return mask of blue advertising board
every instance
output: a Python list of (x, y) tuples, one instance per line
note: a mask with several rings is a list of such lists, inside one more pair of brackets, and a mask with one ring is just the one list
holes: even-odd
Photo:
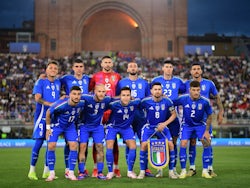
[(210, 45), (185, 45), (184, 47), (184, 51), (185, 55), (203, 55), (207, 54), (208, 55), (212, 55), (213, 53), (212, 46)]
[(9, 47), (10, 53), (40, 53), (40, 43), (30, 42), (32, 43), (26, 43), (22, 42), (18, 43), (12, 42), (10, 44), (9, 42)]
[[(212, 141), (212, 145), (215, 146), (250, 146), (250, 138), (213, 138)], [(14, 148), (27, 147), (31, 147), (33, 146), (35, 141), (31, 139), (0, 139), (0, 148)], [(63, 147), (65, 144), (65, 140), (63, 139), (59, 139), (57, 143), (58, 148), (59, 147)], [(119, 138), (118, 143), (120, 146), (124, 146), (123, 140)], [(93, 142), (92, 139), (90, 139), (89, 144), (89, 146), (92, 146)], [(138, 147), (140, 143), (138, 139), (136, 141), (137, 145)], [(201, 142), (197, 142), (197, 145), (200, 146), (202, 145)], [(46, 142), (45, 141), (43, 146), (46, 146)]]

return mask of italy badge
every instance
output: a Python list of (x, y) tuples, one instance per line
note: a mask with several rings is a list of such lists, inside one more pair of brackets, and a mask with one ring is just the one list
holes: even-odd
[(150, 164), (153, 168), (160, 169), (164, 168), (168, 165), (169, 161), (169, 157), (168, 140), (166, 139), (149, 139), (148, 142), (148, 160)]

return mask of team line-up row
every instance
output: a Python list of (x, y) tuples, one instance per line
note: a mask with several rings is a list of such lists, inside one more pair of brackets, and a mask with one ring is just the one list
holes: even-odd
[[(116, 134), (121, 134), (128, 148), (126, 151), (128, 170), (127, 176), (134, 179), (142, 179), (146, 176), (152, 176), (147, 167), (147, 141), (154, 133), (158, 138), (167, 137), (169, 146), (169, 177), (173, 179), (182, 178), (195, 175), (196, 138), (200, 140), (204, 146), (203, 157), (203, 166), (202, 177), (209, 178), (216, 176), (212, 167), (213, 158), (209, 131), (212, 119), (212, 109), (208, 99), (211, 95), (215, 98), (219, 108), (218, 123), (222, 122), (223, 114), (223, 108), (218, 93), (213, 82), (202, 77), (202, 66), (195, 62), (191, 67), (190, 73), (194, 79), (184, 82), (173, 74), (174, 64), (170, 61), (165, 61), (162, 69), (164, 74), (153, 79), (150, 84), (138, 76), (138, 65), (134, 62), (128, 63), (127, 70), (129, 77), (121, 79), (120, 75), (112, 70), (113, 64), (112, 58), (105, 56), (101, 62), (102, 71), (95, 73), (91, 79), (84, 73), (84, 65), (81, 59), (75, 59), (72, 68), (75, 74), (63, 76), (57, 80), (58, 66), (56, 61), (49, 62), (46, 69), (46, 78), (38, 79), (33, 90), (36, 102), (36, 107), (33, 137), (36, 141), (32, 150), (30, 168), (28, 177), (33, 180), (37, 180), (35, 168), (40, 149), (46, 138), (48, 142), (43, 177), (48, 181), (52, 181), (56, 178), (54, 169), (55, 163), (55, 149), (58, 136), (63, 133), (68, 144), (65, 150), (65, 160), (66, 170), (65, 176), (71, 180), (80, 180), (88, 176), (85, 169), (86, 158), (85, 154), (89, 137), (93, 137), (96, 156), (94, 160), (95, 165), (92, 176), (102, 179), (111, 179), (115, 176), (120, 178), (120, 172), (118, 166), (118, 147), (116, 141)], [(138, 177), (133, 171), (136, 154), (135, 132), (141, 140), (140, 161), (140, 172)], [(181, 142), (179, 156), (182, 171), (179, 175), (176, 171), (177, 147), (176, 143), (180, 133)], [(105, 177), (102, 172), (104, 165), (103, 141), (106, 137), (106, 157), (108, 173)], [(186, 151), (188, 140), (190, 140), (190, 170), (186, 173), (186, 162), (187, 158)], [(181, 114), (181, 132), (176, 110), (182, 107)], [(74, 174), (74, 170), (77, 160), (79, 174), (77, 178)], [(68, 97), (60, 98), (61, 87)], [(76, 123), (79, 130), (79, 153), (77, 152), (78, 146), (78, 136), (76, 128)], [(162, 170), (158, 170), (156, 177), (162, 176)], [(92, 95), (86, 94), (90, 91), (94, 91)], [(106, 126), (105, 134), (103, 124)]]

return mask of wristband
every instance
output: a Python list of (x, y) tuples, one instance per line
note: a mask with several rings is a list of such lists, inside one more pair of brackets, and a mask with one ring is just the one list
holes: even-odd
[(46, 130), (50, 130), (51, 128), (50, 124), (47, 124), (46, 126)]

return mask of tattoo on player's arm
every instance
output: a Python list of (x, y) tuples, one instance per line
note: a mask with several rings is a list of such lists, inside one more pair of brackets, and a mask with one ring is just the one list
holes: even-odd
[(45, 102), (41, 97), (38, 101), (39, 103), (44, 105)]

